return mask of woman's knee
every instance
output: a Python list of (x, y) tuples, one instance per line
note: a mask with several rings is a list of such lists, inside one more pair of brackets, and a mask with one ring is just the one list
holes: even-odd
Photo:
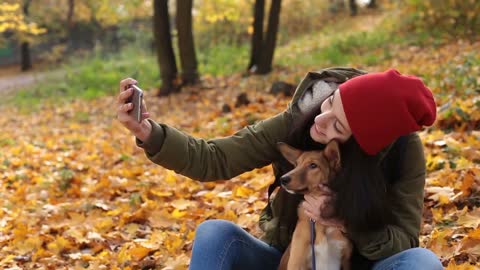
[(423, 267), (420, 269), (432, 270), (443, 269), (443, 267), (437, 255), (430, 250), (425, 248), (413, 248), (409, 250), (407, 250), (408, 255), (406, 254), (408, 258), (408, 261), (414, 263), (414, 265)]
[(234, 237), (238, 234), (238, 230), (239, 230), (238, 226), (233, 223), (229, 221), (223, 220), (208, 220), (203, 222), (197, 227), (195, 237), (195, 242), (201, 241), (205, 241), (209, 243), (216, 242), (224, 242), (230, 238)]

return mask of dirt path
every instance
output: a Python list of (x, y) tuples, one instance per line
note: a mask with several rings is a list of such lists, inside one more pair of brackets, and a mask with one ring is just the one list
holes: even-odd
[(9, 93), (13, 91), (22, 89), (41, 81), (48, 79), (57, 79), (62, 77), (66, 73), (62, 70), (48, 71), (34, 71), (23, 73), (13, 73), (6, 71), (0, 70), (0, 93)]

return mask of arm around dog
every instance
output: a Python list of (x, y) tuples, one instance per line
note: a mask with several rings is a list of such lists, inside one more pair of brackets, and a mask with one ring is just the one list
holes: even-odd
[(396, 220), (396, 224), (387, 226), (384, 230), (374, 232), (349, 235), (362, 255), (371, 260), (376, 260), (390, 256), (407, 249), (419, 246), (419, 235), (422, 216), (426, 168), (422, 143), (417, 133), (409, 138), (401, 171), (400, 178), (396, 180), (391, 189), (392, 212)]
[(195, 138), (170, 126), (149, 120), (152, 125), (152, 132), (149, 138), (144, 142), (137, 139), (137, 145), (145, 150), (146, 156), (152, 161), (157, 164), (193, 179), (205, 181), (228, 179), (247, 171), (265, 166), (280, 156), (276, 146), (276, 142), (285, 140), (292, 122), (292, 115), (289, 109), (277, 115), (253, 125), (247, 126), (229, 137), (208, 140)]

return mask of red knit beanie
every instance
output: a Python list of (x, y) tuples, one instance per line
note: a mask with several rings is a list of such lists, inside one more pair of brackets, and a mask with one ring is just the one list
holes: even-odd
[(376, 154), (399, 137), (418, 130), (425, 126), (432, 125), (436, 117), (436, 105), (432, 93), (419, 78), (400, 74), (397, 70), (391, 69), (384, 72), (368, 74), (352, 78), (339, 86), (341, 98), (348, 123), (356, 140), (364, 151), (372, 156)]

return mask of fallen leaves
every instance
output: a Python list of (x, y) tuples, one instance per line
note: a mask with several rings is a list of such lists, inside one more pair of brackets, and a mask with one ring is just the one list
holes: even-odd
[[(196, 227), (203, 221), (209, 219), (225, 219), (233, 221), (255, 235), (259, 235), (257, 224), (260, 212), (266, 204), (266, 189), (273, 180), (271, 168), (267, 167), (245, 173), (230, 180), (213, 183), (200, 183), (155, 165), (147, 160), (142, 150), (135, 147), (134, 138), (114, 119), (114, 97), (105, 97), (90, 102), (78, 100), (63, 104), (45, 105), (35, 114), (22, 114), (12, 107), (0, 108), (0, 125), (3, 131), (0, 135), (0, 267), (7, 269), (63, 269), (140, 269), (145, 268), (168, 269), (187, 269)], [(478, 120), (478, 100), (470, 96), (457, 96), (440, 115), (436, 126), (422, 131), (420, 135), (425, 146), (427, 173), (424, 223), (421, 238), (422, 246), (432, 249), (442, 260), (447, 269), (478, 269), (480, 229), (480, 132), (473, 128)], [(261, 79), (254, 77), (210, 78), (204, 84), (223, 86), (201, 91), (194, 88), (185, 88), (182, 93), (165, 99), (146, 98), (152, 117), (203, 138), (229, 135), (247, 124), (273, 115), (286, 108), (289, 99), (266, 95), (270, 82), (277, 79), (275, 74)], [(234, 109), (235, 97), (241, 92), (246, 92), (251, 103), (227, 113), (221, 111), (225, 103)], [(280, 75), (297, 79), (299, 71)], [(432, 62), (424, 70), (432, 73)], [(410, 62), (403, 69), (409, 71), (408, 66), (418, 66)]]
[[(218, 218), (231, 220), (251, 231), (255, 230), (259, 212), (265, 205), (265, 189), (273, 179), (270, 168), (258, 169), (228, 181), (213, 183), (199, 183), (154, 165), (146, 159), (143, 152), (135, 146), (133, 139), (108, 110), (90, 110), (90, 108), (113, 107), (113, 98), (109, 97), (90, 102), (77, 101), (59, 106), (46, 105), (36, 114), (9, 113), (0, 118), (0, 124), (5, 133), (0, 134), (0, 176), (2, 180), (0, 206), (0, 245), (2, 258), (0, 262), (1, 268), (25, 267), (29, 268), (48, 267), (53, 268), (72, 267), (76, 269), (138, 269), (144, 267), (164, 269), (185, 269), (188, 263), (196, 227), (205, 219)], [(233, 90), (225, 90), (222, 96), (214, 90), (203, 93), (204, 99), (210, 103), (199, 103), (193, 108), (196, 118), (184, 117), (192, 113), (183, 108), (191, 107), (187, 101), (188, 92), (178, 95), (178, 100), (164, 99), (148, 99), (152, 113), (163, 117), (172, 124), (179, 124), (188, 131), (203, 137), (228, 135), (246, 123), (243, 119), (259, 119), (273, 115), (274, 111), (286, 107), (288, 100), (279, 100), (250, 90), (249, 98), (255, 100), (261, 97), (263, 106), (251, 104), (226, 115), (221, 114), (221, 104), (235, 102), (229, 98)], [(87, 115), (79, 121), (77, 112)], [(224, 117), (219, 123), (218, 116)]]

